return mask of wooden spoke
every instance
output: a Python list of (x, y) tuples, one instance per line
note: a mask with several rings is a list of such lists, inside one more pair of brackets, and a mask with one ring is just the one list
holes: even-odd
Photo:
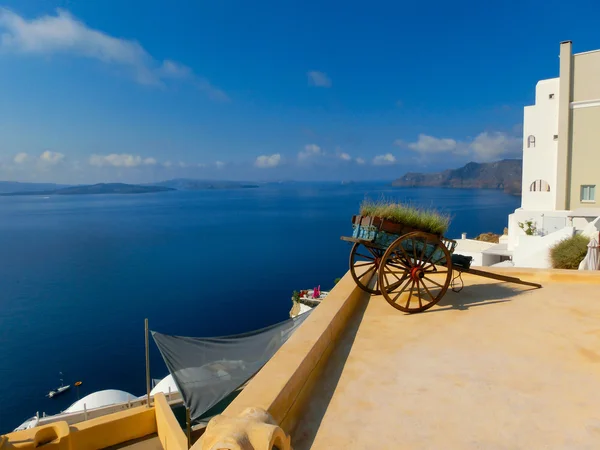
[(367, 250), (371, 253), (374, 258), (379, 258), (381, 255), (380, 251), (378, 249), (367, 247)]
[(401, 248), (400, 249), (404, 255), (406, 259), (406, 263), (412, 266), (411, 259), (406, 252), (402, 244), (399, 248)]
[(409, 277), (408, 279), (401, 289), (398, 292), (395, 296), (393, 302), (395, 303), (405, 290), (411, 282), (412, 281)]
[(439, 275), (440, 274), (445, 274), (449, 272), (447, 270), (441, 271), (433, 270), (431, 271), (424, 271), (424, 273), (429, 274)]
[(376, 269), (376, 267), (373, 263), (370, 268), (360, 275), (358, 276), (361, 278), (368, 274), (372, 271)]
[(418, 279), (416, 280), (417, 286), (417, 293), (419, 301), (419, 308), (422, 308), (423, 306), (422, 302), (421, 293), (420, 284), (419, 286), (420, 280)]
[(360, 267), (368, 265), (374, 265), (374, 262), (359, 262), (354, 264), (354, 267)]
[(441, 288), (445, 287), (444, 286), (438, 283), (437, 282), (432, 280), (426, 276), (422, 277), (432, 283)]
[(408, 298), (406, 304), (406, 308), (408, 309), (410, 304), (410, 300), (411, 300), (414, 287), (415, 283), (415, 280), (411, 280), (412, 282)]
[(420, 266), (424, 268), (426, 264), (428, 264), (431, 260), (432, 258), (435, 254), (437, 250), (437, 245), (435, 245), (433, 250), (431, 254)]
[[(357, 285), (363, 290), (371, 294), (376, 295), (382, 294), (379, 289), (380, 282), (378, 279), (379, 268), (383, 251), (369, 246), (362, 243), (355, 243), (352, 248), (349, 260), (350, 272)], [(375, 277), (374, 287), (370, 287), (371, 283), (371, 277)]]
[(416, 247), (416, 240), (414, 239), (411, 240), (413, 253), (414, 258), (413, 261), (417, 262)]
[(409, 276), (410, 275), (406, 275), (406, 277), (402, 279), (395, 283), (389, 285), (388, 288), (389, 291), (392, 291), (403, 283)]
[[(392, 274), (396, 279), (401, 280), (396, 273), (396, 272), (391, 271), (387, 271)], [(406, 272), (405, 270), (404, 272)]]
[(422, 280), (420, 281), (424, 288), (427, 294), (428, 294), (432, 301), (434, 300), (434, 296), (431, 293), (427, 287), (423, 281), (422, 283)]

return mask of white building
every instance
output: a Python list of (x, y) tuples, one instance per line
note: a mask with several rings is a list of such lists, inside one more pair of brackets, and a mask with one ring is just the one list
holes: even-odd
[[(600, 210), (597, 203), (596, 186), (600, 184), (600, 50), (573, 54), (571, 41), (565, 41), (560, 44), (559, 77), (538, 81), (535, 91), (535, 104), (524, 108), (522, 196), (521, 207), (508, 217), (508, 236), (503, 236), (499, 245), (485, 249), (482, 253), (510, 256), (515, 267), (550, 267), (549, 251), (557, 242), (581, 232), (590, 236), (595, 235), (600, 227)], [(459, 241), (456, 252), (460, 254), (463, 247), (468, 250), (469, 243)], [(496, 260), (481, 256), (482, 265)]]

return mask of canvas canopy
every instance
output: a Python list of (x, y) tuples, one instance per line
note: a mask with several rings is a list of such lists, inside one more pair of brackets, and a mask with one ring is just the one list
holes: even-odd
[(186, 407), (190, 409), (191, 420), (197, 420), (208, 410), (244, 384), (259, 371), (309, 315), (310, 311), (292, 319), (258, 330), (242, 334), (221, 337), (199, 338), (167, 335), (152, 331), (152, 335), (166, 364), (168, 369), (181, 393)]

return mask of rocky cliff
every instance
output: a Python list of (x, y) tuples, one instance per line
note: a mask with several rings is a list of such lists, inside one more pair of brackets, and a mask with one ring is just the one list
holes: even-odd
[(476, 188), (487, 189), (501, 189), (508, 193), (516, 195), (521, 195), (522, 159), (506, 159), (501, 161), (486, 163), (479, 163), (471, 162), (458, 169), (450, 169), (436, 173), (420, 173), (410, 172), (392, 182), (393, 186), (418, 187)]

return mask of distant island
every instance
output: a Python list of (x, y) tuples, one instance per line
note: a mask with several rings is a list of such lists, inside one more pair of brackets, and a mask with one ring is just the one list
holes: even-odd
[(112, 194), (138, 194), (164, 192), (178, 190), (187, 191), (229, 189), (238, 189), (259, 188), (260, 184), (248, 182), (243, 182), (212, 180), (184, 179), (172, 179), (155, 183), (141, 184), (109, 183), (101, 183), (90, 185), (62, 185), (50, 183), (34, 183), (22, 182), (0, 181), (0, 196), (73, 195)]
[(458, 169), (450, 169), (435, 173), (422, 173), (410, 172), (392, 182), (392, 186), (415, 187), (436, 187), (461, 188), (501, 189), (505, 192), (514, 195), (521, 195), (522, 175), (522, 159), (506, 159), (501, 161), (486, 163), (479, 163), (471, 162)]
[(173, 191), (176, 189), (162, 186), (145, 186), (120, 183), (98, 183), (100, 184), (65, 187), (63, 188), (35, 191), (21, 191), (5, 193), (0, 194), (2, 196), (7, 196), (56, 195), (82, 195), (105, 194), (136, 194)]
[(69, 185), (50, 183), (19, 182), (9, 181), (0, 181), (0, 194), (3, 193), (24, 192), (31, 191), (40, 191), (55, 190), (60, 188), (69, 187)]
[(218, 180), (203, 180), (182, 178), (180, 179), (173, 179), (151, 184), (154, 186), (160, 186), (180, 190), (200, 190), (223, 189), (237, 189), (258, 188), (260, 185), (247, 182), (222, 181)]

